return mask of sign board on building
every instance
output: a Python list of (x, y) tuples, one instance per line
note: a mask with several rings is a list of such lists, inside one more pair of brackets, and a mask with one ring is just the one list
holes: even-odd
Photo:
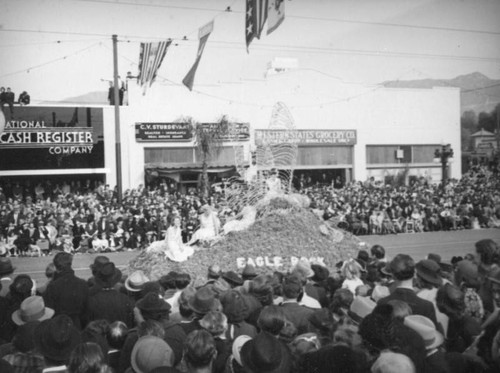
[(294, 143), (300, 145), (355, 145), (357, 141), (357, 135), (356, 130), (255, 130), (255, 143), (258, 145), (264, 144), (273, 145), (281, 143)]
[[(136, 123), (135, 127), (136, 133), (136, 140), (139, 142), (176, 142), (191, 141), (193, 136), (189, 123)], [(250, 137), (249, 123), (235, 123), (234, 130), (223, 137), (223, 141), (248, 141)], [(202, 126), (208, 130), (212, 127), (220, 124), (216, 123), (202, 123)]]
[(103, 112), (101, 108), (65, 107), (48, 107), (22, 106), (14, 108), (14, 118), (7, 119), (4, 126), (0, 131), (0, 170), (64, 169), (89, 168), (104, 168)]
[(137, 142), (170, 142), (191, 141), (192, 137), (190, 126), (188, 123), (136, 123), (135, 128)]
[[(248, 123), (235, 123), (233, 128), (227, 135), (223, 136), (223, 141), (248, 141), (250, 138), (250, 127)], [(202, 126), (208, 129), (215, 126), (220, 125), (217, 123), (203, 123)]]

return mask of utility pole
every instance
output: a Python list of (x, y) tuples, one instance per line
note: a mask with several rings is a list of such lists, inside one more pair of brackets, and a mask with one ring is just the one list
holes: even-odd
[(118, 87), (118, 64), (117, 41), (117, 34), (112, 35), (113, 47), (113, 65), (114, 97), (115, 119), (115, 147), (116, 165), (117, 185), (118, 203), (122, 203), (122, 181), (121, 158), (121, 146), (120, 123), (120, 108), (119, 91), (120, 87)]

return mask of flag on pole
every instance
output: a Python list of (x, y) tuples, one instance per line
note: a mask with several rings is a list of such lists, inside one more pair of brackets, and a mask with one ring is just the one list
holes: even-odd
[(284, 0), (269, 0), (268, 13), (268, 22), (267, 35), (268, 35), (279, 27), (284, 20), (285, 16), (285, 4)]
[(185, 86), (191, 91), (193, 87), (195, 75), (202, 55), (207, 42), (208, 38), (213, 30), (214, 24), (213, 20), (207, 24), (203, 26), (199, 29), (199, 45), (196, 59), (193, 65), (187, 74), (182, 81)]
[(139, 68), (138, 83), (144, 88), (144, 93), (148, 86), (151, 86), (156, 77), (158, 69), (159, 69), (169, 47), (172, 41), (170, 40), (154, 43), (141, 43), (140, 48)]
[(251, 42), (255, 38), (260, 39), (261, 34), (268, 16), (268, 0), (246, 0), (246, 17), (245, 28), (247, 51)]

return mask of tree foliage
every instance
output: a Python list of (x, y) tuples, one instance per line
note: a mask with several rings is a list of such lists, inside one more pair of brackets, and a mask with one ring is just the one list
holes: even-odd
[(210, 189), (208, 174), (209, 163), (216, 162), (223, 148), (224, 142), (230, 140), (235, 136), (235, 130), (236, 126), (234, 122), (229, 120), (225, 115), (220, 117), (217, 121), (209, 125), (200, 123), (191, 117), (182, 117), (175, 121), (189, 124), (193, 139), (194, 145), (196, 149), (196, 162), (201, 161), (202, 167), (202, 172), (200, 185), (201, 195), (207, 199)]

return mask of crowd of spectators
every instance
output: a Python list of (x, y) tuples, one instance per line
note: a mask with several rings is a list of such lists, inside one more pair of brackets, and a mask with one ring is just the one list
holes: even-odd
[[(0, 183), (0, 256), (11, 255), (44, 255), (56, 250), (70, 252), (104, 252), (143, 249), (148, 247), (152, 242), (163, 239), (173, 217), (178, 215), (181, 219), (183, 241), (188, 242), (199, 225), (199, 209), (207, 203), (217, 212), (222, 223), (240, 212), (229, 209), (224, 204), (223, 190), (217, 190), (207, 199), (202, 198), (192, 188), (188, 194), (179, 193), (175, 184), (167, 184), (166, 180), (154, 186), (145, 187), (141, 185), (137, 188), (125, 191), (120, 204), (116, 190), (101, 182), (88, 179), (84, 182), (79, 181), (56, 183), (48, 181), (22, 185), (17, 182)], [(311, 207), (326, 220), (357, 235), (500, 227), (500, 176), (480, 166), (474, 167), (459, 180), (449, 180), (444, 186), (431, 184), (419, 179), (410, 185), (399, 187), (372, 182), (353, 182), (343, 186), (318, 184), (310, 185), (304, 184), (299, 192), (307, 195), (311, 201)]]
[(16, 274), (10, 258), (0, 258), (0, 368), (1, 372), (136, 373), (187, 372), (231, 373), (235, 372), (258, 373), (321, 373), (325, 372), (346, 373), (491, 373), (500, 371), (500, 248), (493, 240), (483, 238), (466, 257), (455, 257), (447, 264), (435, 253), (416, 263), (409, 255), (399, 254), (389, 260), (383, 247), (375, 245), (368, 251), (360, 249), (356, 256), (330, 268), (301, 259), (288, 273), (272, 272), (257, 274), (255, 267), (248, 265), (240, 272), (224, 271), (216, 264), (207, 263), (206, 281), (195, 285), (187, 273), (171, 271), (152, 281), (141, 270), (124, 275), (107, 256), (96, 255), (90, 265), (92, 276), (86, 280), (76, 277), (72, 267), (73, 254), (57, 252), (47, 269), (47, 283), (37, 284), (26, 274)]
[(500, 176), (486, 167), (474, 166), (459, 180), (447, 180), (446, 185), (428, 183), (425, 178), (418, 179), (407, 186), (385, 185), (372, 179), (364, 183), (355, 182), (337, 189), (329, 185), (305, 185), (303, 190), (311, 198), (313, 208), (317, 209), (326, 220), (332, 219), (339, 225), (357, 235), (370, 234), (384, 234), (410, 232), (419, 232), (500, 227)]

